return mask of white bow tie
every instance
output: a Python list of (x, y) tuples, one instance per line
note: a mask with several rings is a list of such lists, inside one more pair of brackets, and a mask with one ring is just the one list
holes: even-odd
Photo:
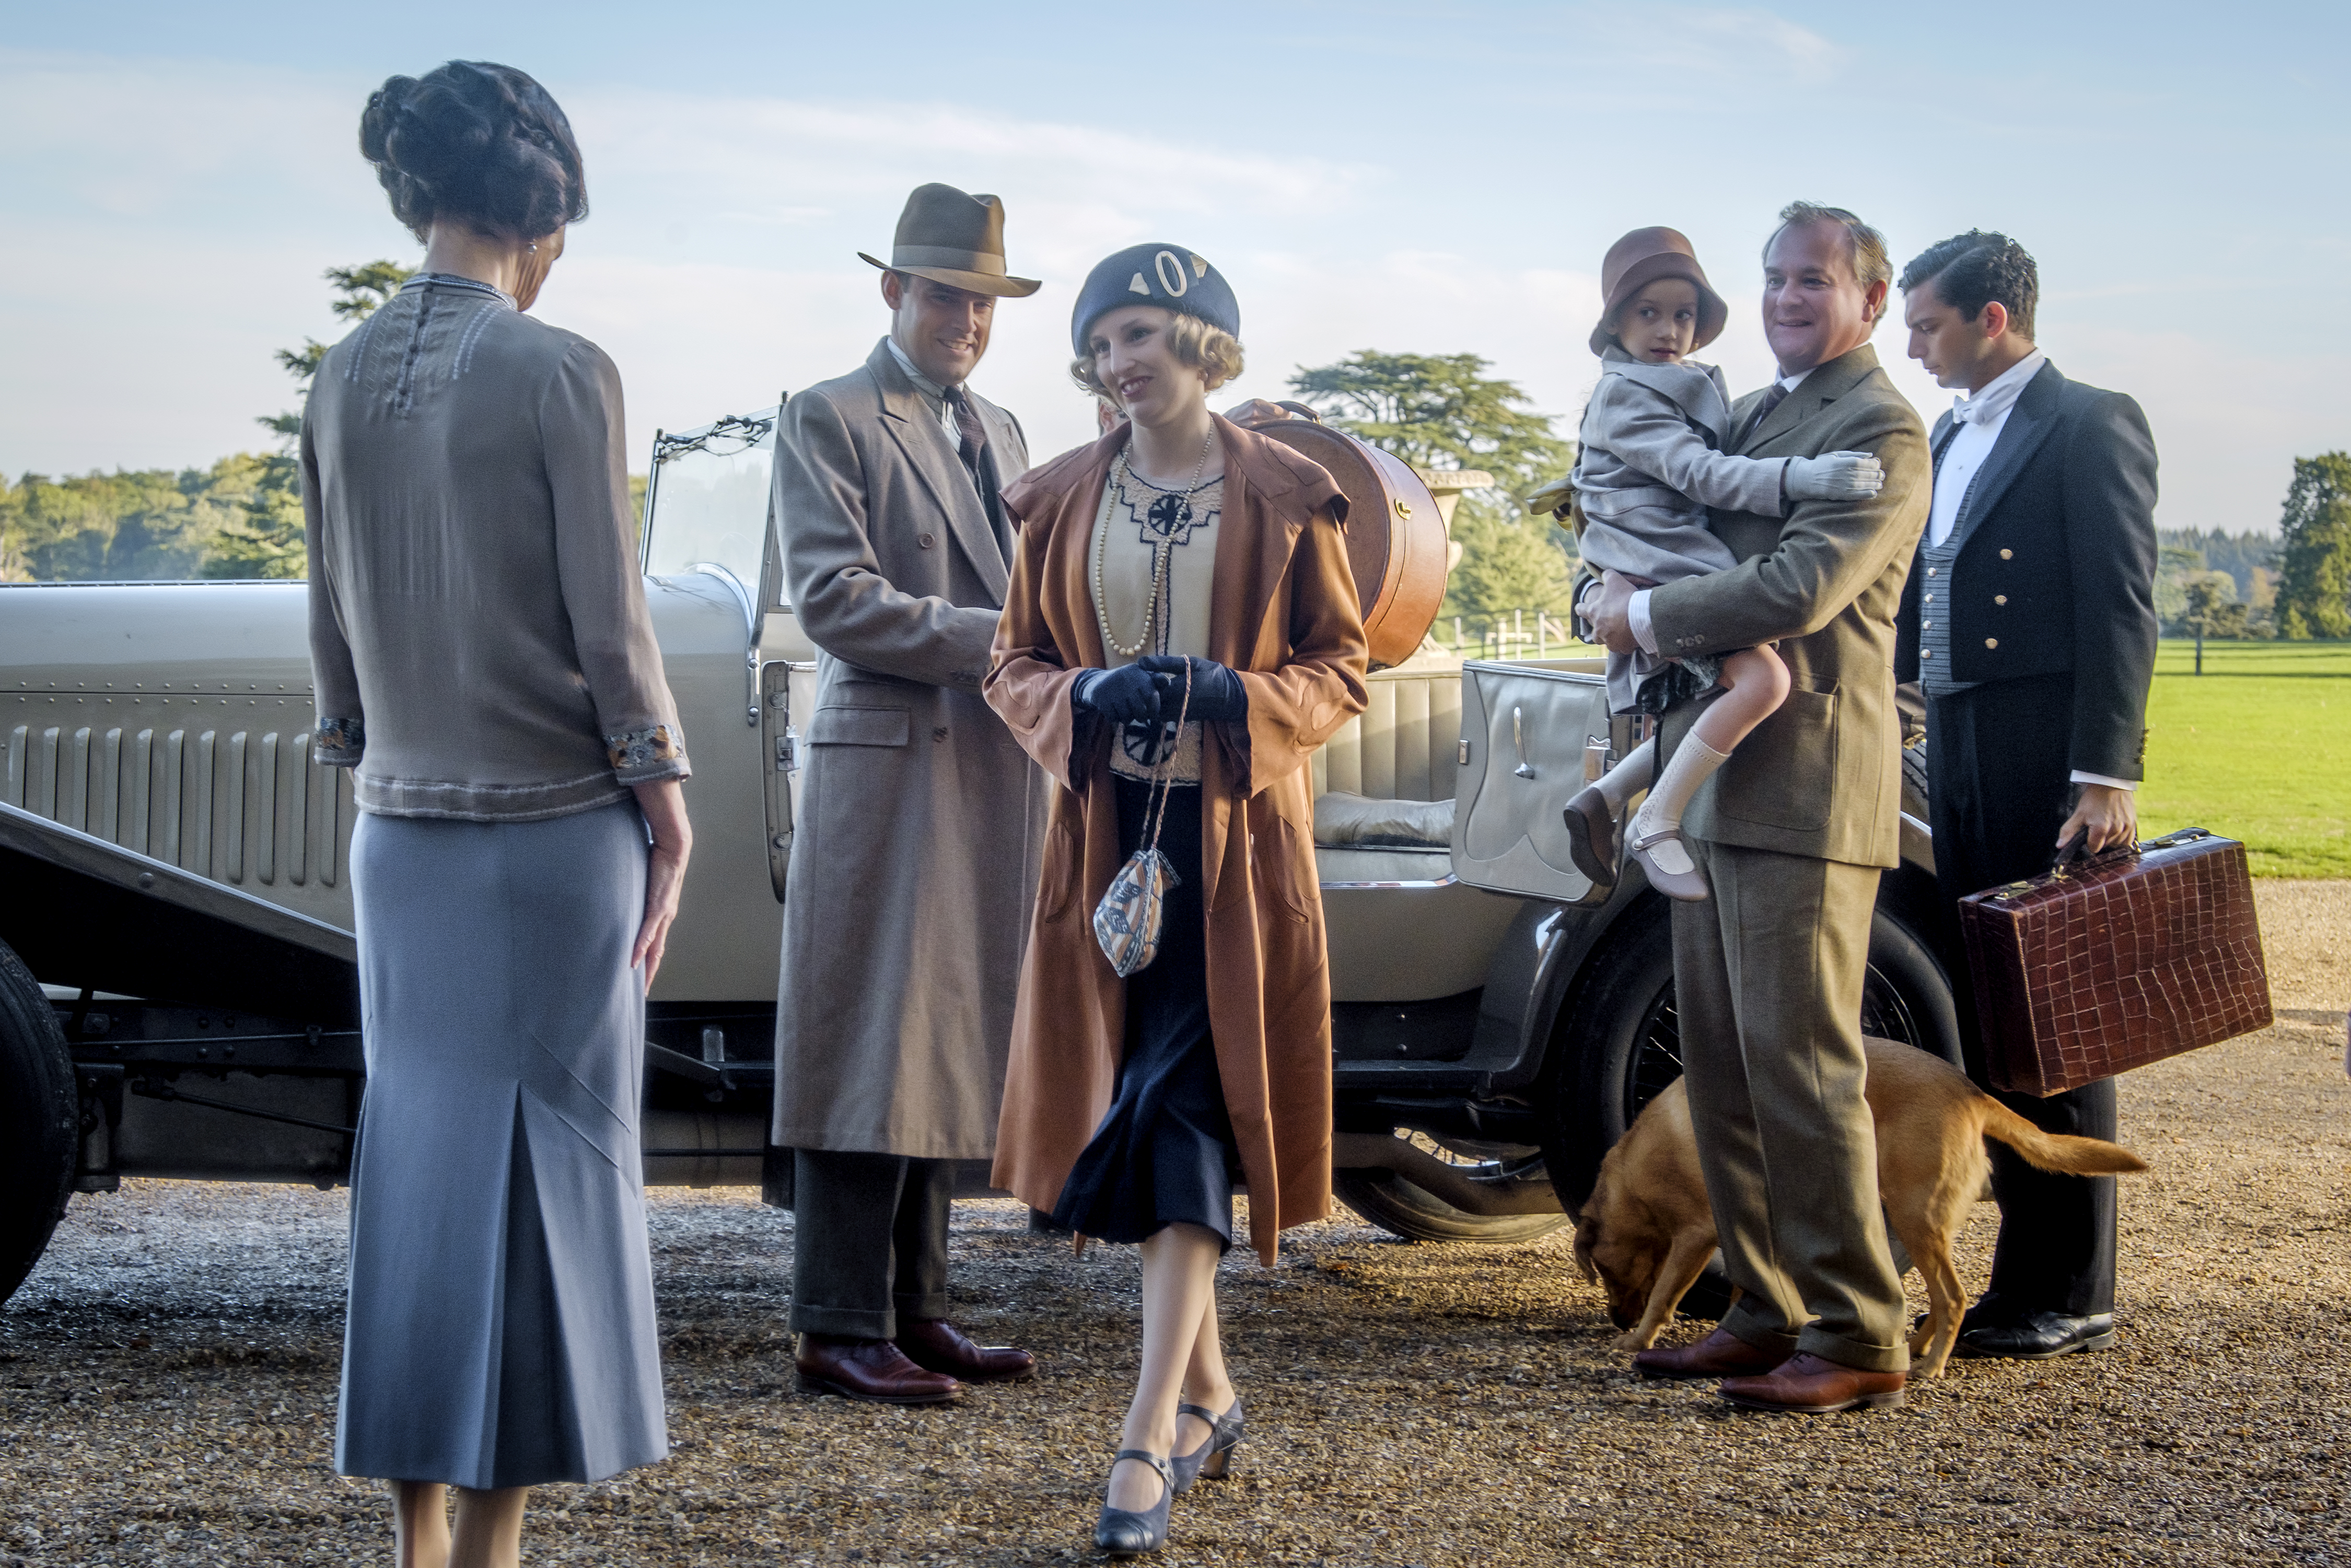
[(1989, 411), (1973, 398), (1956, 398), (1950, 413), (1955, 425), (1962, 425), (1979, 422), (1988, 416)]

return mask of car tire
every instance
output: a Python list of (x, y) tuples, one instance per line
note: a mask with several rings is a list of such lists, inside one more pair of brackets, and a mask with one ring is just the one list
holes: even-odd
[(1367, 1221), (1405, 1240), (1506, 1244), (1528, 1242), (1555, 1231), (1569, 1223), (1564, 1214), (1483, 1216), (1458, 1209), (1389, 1170), (1341, 1170), (1333, 1171), (1333, 1193), (1344, 1205)]
[(71, 1194), (78, 1149), (78, 1105), (73, 1061), (54, 1009), (37, 980), (11, 948), (0, 943), (0, 1302), (9, 1298), (40, 1257)]

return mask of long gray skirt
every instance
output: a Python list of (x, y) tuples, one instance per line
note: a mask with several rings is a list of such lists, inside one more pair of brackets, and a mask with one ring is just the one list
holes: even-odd
[(667, 1454), (638, 1132), (644, 1010), (640, 979), (627, 957), (643, 908), (648, 845), (641, 814), (627, 803), (538, 822), (490, 824), (361, 814), (351, 845), (368, 1079), (353, 1167), (348, 1321), (335, 1463), (341, 1474), (488, 1489), (603, 1479)]

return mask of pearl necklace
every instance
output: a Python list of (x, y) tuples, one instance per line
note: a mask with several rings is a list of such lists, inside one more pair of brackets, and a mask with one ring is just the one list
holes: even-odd
[[(1142, 633), (1131, 647), (1118, 642), (1109, 620), (1104, 585), (1104, 563), (1109, 526), (1097, 528), (1094, 556), (1094, 595), (1099, 624), (1106, 648), (1123, 659), (1134, 660), (1149, 643), (1157, 622), (1160, 602), (1166, 588), (1172, 550), (1171, 543), (1164, 538), (1155, 545), (1152, 588), (1144, 611)], [(1207, 460), (1214, 447), (1215, 433), (1212, 427), (1205, 439), (1193, 480), (1178, 499), (1186, 505), (1201, 487)], [(1111, 483), (1123, 491), (1124, 479), (1131, 476), (1131, 443), (1120, 452)], [(1165, 495), (1176, 494), (1144, 480), (1141, 482)]]

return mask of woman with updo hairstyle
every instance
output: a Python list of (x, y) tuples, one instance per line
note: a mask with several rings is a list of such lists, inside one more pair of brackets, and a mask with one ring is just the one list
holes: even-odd
[[(1346, 501), (1326, 471), (1290, 448), (1209, 413), (1206, 396), (1242, 369), (1238, 304), (1221, 274), (1188, 247), (1144, 244), (1105, 258), (1084, 283), (1073, 319), (1074, 379), (1126, 415), (1098, 440), (1032, 471), (1005, 491), (1020, 544), (984, 689), (990, 704), (1055, 783), (1032, 930), (1024, 961), (993, 1181), (1084, 1239), (1140, 1245), (1142, 1329), (1137, 1384), (1114, 1449), (1095, 1544), (1116, 1557), (1152, 1552), (1166, 1542), (1173, 1494), (1227, 1473), (1243, 1432), (1243, 1414), (1223, 1356), (1214, 1284), (1221, 1255), (1233, 1244), (1235, 1177), (1247, 1181), (1251, 1246), (1270, 1265), (1280, 1230), (1325, 1217), (1331, 1199), (1331, 1028), (1322, 914), (1312, 848), (1310, 754), (1366, 705), (1367, 649), (1343, 532)], [(1147, 950), (1135, 901), (1104, 895), (1134, 858), (1155, 849), (1167, 862), (1156, 950)]]
[[(664, 1457), (666, 1437), (637, 1137), (645, 992), (660, 963), (691, 846), (680, 782), (690, 770), (639, 577), (618, 373), (596, 345), (527, 315), (587, 202), (580, 155), (564, 114), (536, 80), (507, 66), (455, 61), (421, 78), (393, 77), (367, 102), (360, 139), (399, 219), (426, 245), (422, 271), (321, 361), (301, 427), (318, 758), (351, 768), (359, 816), (350, 848), (368, 1075), (353, 1161), (348, 1321), (336, 1455), (339, 1471), (391, 1481), (401, 1568), (517, 1563), (526, 1488), (600, 1479)], [(444, 1488), (458, 1488), (452, 1531)]]

